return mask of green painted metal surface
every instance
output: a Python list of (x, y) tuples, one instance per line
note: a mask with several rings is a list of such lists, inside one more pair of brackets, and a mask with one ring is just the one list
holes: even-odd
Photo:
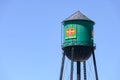
[(84, 20), (67, 20), (69, 21), (64, 21), (63, 24), (64, 25), (63, 29), (64, 37), (63, 43), (63, 47), (70, 46), (78, 45), (83, 46), (93, 46), (93, 27), (94, 23), (92, 21)]
[[(94, 43), (93, 38), (93, 28), (94, 22), (87, 17), (79, 11), (76, 12), (69, 17), (65, 19), (62, 23), (63, 27), (62, 25), (62, 49), (63, 49), (65, 54), (70, 60), (77, 61), (84, 61), (88, 59), (91, 56), (92, 50), (96, 47), (92, 44)], [(72, 48), (73, 49), (75, 50), (72, 51)], [(72, 53), (73, 52), (74, 52), (74, 54)]]

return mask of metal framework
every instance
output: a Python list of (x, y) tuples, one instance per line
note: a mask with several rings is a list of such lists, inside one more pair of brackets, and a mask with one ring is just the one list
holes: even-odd
[[(92, 52), (93, 62), (95, 74), (95, 79), (98, 80), (98, 75), (96, 61), (94, 51), (93, 49)], [(62, 61), (61, 66), (60, 76), (59, 80), (64, 80), (62, 79), (63, 77), (64, 66), (65, 60), (65, 53), (63, 53)], [(76, 75), (77, 79), (77, 80), (81, 80), (81, 62), (77, 61), (76, 64), (77, 62), (77, 77)], [(70, 80), (73, 80), (73, 73), (74, 65), (73, 67), (74, 63), (72, 59), (71, 61), (71, 65), (70, 74)], [(86, 69), (86, 61), (84, 61), (83, 64), (83, 68), (84, 80), (87, 80)], [(73, 60), (74, 48), (74, 46), (71, 51), (72, 51), (72, 54), (71, 55)]]

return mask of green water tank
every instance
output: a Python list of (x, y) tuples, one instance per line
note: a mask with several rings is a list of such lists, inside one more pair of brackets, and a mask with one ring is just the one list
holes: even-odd
[[(79, 11), (76, 12), (72, 15), (62, 22), (63, 26), (62, 29), (63, 27), (62, 32), (63, 35), (62, 38), (63, 36), (62, 40), (63, 38), (62, 42), (63, 40), (62, 44), (62, 48), (64, 51), (64, 52), (68, 58), (74, 61), (84, 61), (88, 59), (91, 55), (91, 53), (94, 47), (93, 34), (93, 28), (94, 22), (84, 15)], [(74, 49), (72, 52), (72, 48)], [(71, 53), (73, 52), (74, 54)]]

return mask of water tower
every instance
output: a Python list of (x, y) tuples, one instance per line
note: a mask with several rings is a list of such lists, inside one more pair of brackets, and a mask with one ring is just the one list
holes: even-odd
[(64, 66), (65, 56), (70, 60), (71, 60), (70, 78), (70, 80), (73, 80), (73, 63), (76, 62), (77, 64), (77, 80), (81, 80), (81, 62), (83, 62), (84, 68), (84, 80), (87, 80), (86, 75), (86, 62), (89, 58), (91, 56), (93, 57), (93, 61), (95, 74), (96, 80), (98, 80), (97, 68), (96, 63), (94, 51), (95, 49), (93, 37), (93, 25), (95, 24), (94, 21), (91, 20), (80, 12), (81, 11), (78, 11), (76, 12), (72, 15), (66, 19), (62, 22), (62, 46), (63, 54), (61, 68), (60, 75), (60, 79), (58, 80), (62, 80), (64, 70)]

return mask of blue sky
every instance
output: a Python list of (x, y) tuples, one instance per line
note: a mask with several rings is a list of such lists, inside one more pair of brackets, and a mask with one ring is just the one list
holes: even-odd
[(0, 0), (0, 80), (58, 80), (59, 78), (59, 74), (61, 63), (62, 52), (61, 47), (61, 22), (66, 18), (75, 12), (79, 10), (91, 19), (96, 23), (94, 26), (94, 33), (95, 37), (94, 38), (97, 48), (95, 52), (96, 56), (97, 63), (99, 75), (100, 80), (119, 80), (120, 64), (119, 60), (120, 56), (119, 52), (120, 48), (119, 46), (120, 44), (120, 36), (119, 38), (120, 30), (120, 1), (118, 0), (98, 0), (100, 1), (92, 0), (81, 0), (83, 1), (77, 0), (43, 0)]

